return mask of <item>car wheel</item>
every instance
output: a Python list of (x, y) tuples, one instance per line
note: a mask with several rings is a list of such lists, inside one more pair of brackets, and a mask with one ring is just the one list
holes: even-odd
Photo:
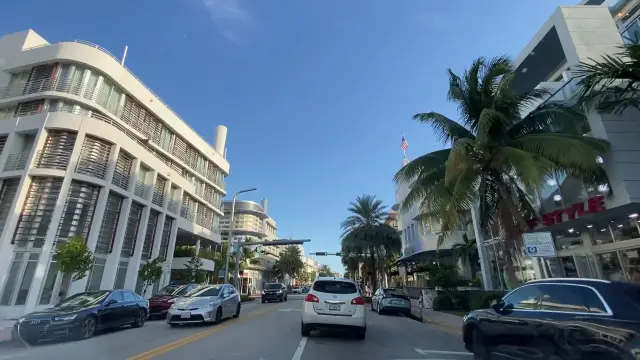
[(178, 324), (170, 323), (169, 322), (170, 327), (174, 328), (178, 326)]
[(92, 337), (96, 334), (97, 330), (97, 320), (95, 316), (87, 316), (82, 323), (79, 334), (80, 339), (88, 339)]
[(484, 336), (480, 330), (475, 327), (472, 331), (472, 351), (474, 355), (474, 360), (490, 360), (490, 354), (489, 350), (486, 345), (484, 338)]
[(264, 305), (265, 301), (263, 298), (261, 301)]
[(146, 318), (146, 313), (144, 310), (140, 310), (138, 315), (137, 317), (132, 324), (132, 327), (135, 328), (139, 328), (143, 326), (145, 322)]
[(382, 315), (384, 312), (384, 308), (381, 308), (380, 305), (378, 305), (377, 310), (378, 314)]
[(288, 298), (286, 295), (284, 298), (284, 301), (287, 301), (288, 299)]
[(358, 331), (357, 335), (357, 339), (362, 340), (364, 340), (366, 337), (366, 328), (363, 329)]
[(284, 297), (281, 297), (279, 300), (279, 302), (283, 302), (284, 301)]
[(215, 321), (214, 319), (214, 324), (219, 324), (222, 319), (222, 312), (221, 308), (218, 308), (216, 312)]
[(239, 303), (237, 306), (236, 312), (233, 317), (236, 318), (238, 318), (240, 314), (241, 309), (241, 305)]
[(301, 336), (308, 337), (310, 336), (310, 328), (303, 323), (301, 321)]

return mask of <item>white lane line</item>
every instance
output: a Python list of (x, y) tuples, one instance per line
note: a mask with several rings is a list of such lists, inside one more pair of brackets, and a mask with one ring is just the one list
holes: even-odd
[(308, 337), (302, 337), (300, 342), (293, 356), (292, 360), (300, 360), (302, 356), (304, 349), (308, 339)]
[(416, 347), (415, 351), (422, 355), (437, 354), (458, 355), (474, 356), (473, 354), (468, 352), (448, 351), (429, 350), (417, 349)]

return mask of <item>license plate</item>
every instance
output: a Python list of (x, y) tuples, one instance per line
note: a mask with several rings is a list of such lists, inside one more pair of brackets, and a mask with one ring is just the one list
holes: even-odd
[(340, 305), (336, 304), (334, 305), (330, 304), (328, 308), (330, 309), (328, 310), (332, 310), (339, 311), (340, 309)]
[(189, 319), (191, 314), (189, 312), (185, 312), (181, 314), (181, 318), (185, 319)]

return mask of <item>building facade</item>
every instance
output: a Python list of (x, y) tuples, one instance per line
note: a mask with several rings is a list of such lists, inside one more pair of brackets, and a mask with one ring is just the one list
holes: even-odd
[[(268, 215), (268, 203), (267, 199), (263, 199), (260, 204), (252, 201), (236, 200), (235, 207), (233, 233), (234, 243), (248, 241), (268, 241), (277, 239), (277, 229), (275, 220)], [(254, 294), (258, 292), (262, 291), (263, 283), (271, 281), (272, 275), (270, 271), (277, 260), (278, 260), (281, 249), (277, 246), (263, 246), (253, 248), (258, 252), (256, 258), (259, 263), (253, 264), (249, 264), (242, 274), (243, 280), (241, 293), (246, 294), (250, 293)], [(232, 201), (223, 201), (224, 215), (220, 222), (222, 241), (228, 241), (231, 218), (231, 213)]]
[[(223, 215), (221, 199), (225, 194), (224, 178), (229, 174), (229, 164), (225, 158), (226, 127), (219, 126), (215, 138), (215, 146), (211, 146), (114, 56), (99, 46), (79, 41), (49, 43), (35, 32), (30, 30), (0, 37), (0, 221), (0, 318), (11, 318), (55, 303), (63, 296), (88, 290), (127, 288), (149, 295), (138, 278), (138, 270), (146, 262), (159, 257), (163, 262), (164, 275), (156, 288), (168, 283), (174, 258), (173, 251), (176, 244), (194, 242), (203, 246), (216, 246), (220, 243), (219, 218)], [(83, 237), (96, 258), (92, 269), (86, 277), (67, 286), (52, 256), (57, 246), (76, 236)]]

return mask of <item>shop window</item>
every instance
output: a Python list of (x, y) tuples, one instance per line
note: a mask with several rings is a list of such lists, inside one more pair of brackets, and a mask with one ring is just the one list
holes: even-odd
[(633, 219), (629, 219), (622, 222), (612, 222), (611, 227), (614, 237), (615, 241), (621, 241), (633, 239), (640, 238), (640, 233), (638, 229), (637, 220)]
[(635, 248), (637, 249), (623, 250), (620, 251), (620, 258), (622, 263), (622, 267), (626, 274), (628, 279), (633, 283), (640, 283), (640, 248)]
[(571, 256), (566, 256), (568, 257), (564, 257), (560, 258), (563, 268), (566, 277), (572, 278), (576, 278), (579, 277), (579, 276), (575, 262), (573, 257)]
[(582, 232), (576, 229), (568, 229), (567, 231), (554, 233), (555, 237), (556, 248), (559, 250), (564, 249), (570, 249), (582, 246), (583, 244), (582, 236)]
[(589, 232), (590, 237), (593, 245), (599, 245), (611, 243), (614, 241), (609, 225), (605, 223), (606, 224), (596, 224), (590, 225)]
[(596, 254), (596, 258), (597, 258), (602, 270), (603, 277), (608, 280), (615, 281), (625, 281), (626, 279), (618, 254), (614, 251), (615, 252)]

